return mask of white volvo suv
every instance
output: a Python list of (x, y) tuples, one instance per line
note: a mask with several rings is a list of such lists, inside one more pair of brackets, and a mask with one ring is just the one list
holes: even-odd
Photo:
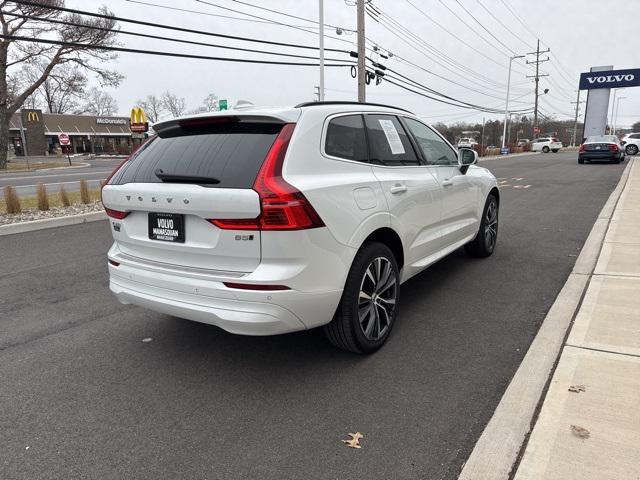
[(462, 245), (474, 257), (490, 256), (497, 241), (499, 196), (496, 179), (487, 169), (476, 166), (477, 154), (471, 149), (456, 151), (440, 134), (407, 111), (382, 105), (341, 102), (303, 103), (292, 108), (240, 109), (164, 121), (153, 126), (157, 134), (114, 171), (101, 192), (114, 240), (108, 254), (110, 288), (119, 300), (175, 316), (219, 326), (229, 332), (251, 335), (271, 335), (323, 326), (328, 339), (338, 347), (361, 354), (374, 351), (386, 341), (397, 319), (401, 284)]

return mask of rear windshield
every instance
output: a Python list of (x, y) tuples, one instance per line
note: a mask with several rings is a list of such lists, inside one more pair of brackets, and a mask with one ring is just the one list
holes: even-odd
[(617, 137), (609, 135), (600, 135), (598, 136), (591, 136), (586, 139), (587, 144), (588, 143), (603, 142), (615, 142), (617, 141)]
[(191, 177), (209, 177), (217, 179), (219, 183), (205, 185), (220, 188), (251, 188), (264, 159), (282, 127), (278, 124), (250, 123), (231, 123), (218, 125), (176, 126), (165, 132), (161, 132), (138, 154), (133, 157), (109, 183), (114, 184), (139, 183), (162, 183), (154, 172), (161, 170), (164, 175), (181, 175)]

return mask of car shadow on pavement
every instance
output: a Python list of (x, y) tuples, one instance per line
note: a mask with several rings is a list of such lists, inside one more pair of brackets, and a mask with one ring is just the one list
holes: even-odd
[[(353, 365), (366, 360), (372, 356), (348, 353), (333, 347), (324, 337), (322, 328), (273, 336), (248, 336), (231, 334), (215, 326), (154, 313), (154, 320), (159, 323), (154, 327), (154, 336), (161, 336), (162, 347), (168, 355), (178, 354), (185, 349), (189, 350), (190, 356), (206, 358), (212, 361), (217, 357), (225, 363), (243, 364), (248, 367), (289, 368), (293, 363), (299, 367), (308, 362), (315, 370), (320, 365), (331, 364), (330, 369), (334, 371), (336, 364)], [(402, 341), (423, 334), (428, 335), (431, 341), (438, 343), (438, 335), (447, 333), (435, 331), (430, 328), (430, 316), (428, 312), (431, 296), (437, 296), (439, 302), (457, 286), (460, 273), (471, 263), (475, 263), (461, 248), (403, 284), (400, 313), (390, 339), (375, 356), (389, 357), (405, 349)]]

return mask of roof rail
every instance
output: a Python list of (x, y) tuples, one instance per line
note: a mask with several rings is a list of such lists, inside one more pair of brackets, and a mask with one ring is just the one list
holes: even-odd
[(382, 107), (394, 109), (402, 111), (413, 114), (411, 111), (398, 107), (382, 104), (365, 102), (345, 101), (324, 101), (320, 102), (316, 101), (314, 102), (305, 102), (297, 104), (294, 108), (309, 107), (313, 106), (336, 105), (361, 105)]

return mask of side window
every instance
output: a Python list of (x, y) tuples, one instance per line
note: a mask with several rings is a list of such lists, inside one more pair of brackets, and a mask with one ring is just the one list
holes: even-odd
[(408, 128), (413, 135), (422, 153), (427, 165), (458, 165), (458, 160), (457, 155), (445, 141), (431, 129), (419, 121), (409, 118), (404, 119)]
[(362, 117), (361, 115), (348, 115), (334, 118), (328, 124), (325, 143), (325, 153), (332, 156), (356, 161), (367, 162), (367, 150), (366, 139)]
[(630, 135), (630, 138), (635, 139), (640, 139), (640, 134), (634, 134)]
[(403, 127), (397, 118), (392, 115), (386, 115), (366, 114), (365, 118), (368, 135), (370, 150), (371, 163), (380, 165), (391, 166), (421, 165), (417, 157), (412, 145)]

